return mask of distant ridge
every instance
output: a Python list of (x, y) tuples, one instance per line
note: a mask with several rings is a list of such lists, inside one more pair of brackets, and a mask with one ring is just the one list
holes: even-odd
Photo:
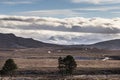
[(107, 41), (99, 42), (94, 44), (88, 45), (60, 45), (54, 44), (46, 43), (32, 39), (33, 38), (26, 38), (18, 37), (13, 34), (6, 34), (0, 33), (0, 48), (33, 48), (48, 47), (58, 47), (67, 48), (71, 49), (71, 48), (75, 49), (79, 48), (77, 49), (82, 48), (87, 48), (85, 47), (90, 48), (104, 49), (119, 50), (120, 50), (120, 39), (111, 40)]
[(96, 43), (89, 46), (94, 47), (100, 49), (105, 49), (116, 50), (120, 50), (120, 39), (113, 39), (115, 40), (110, 40)]
[(31, 38), (26, 38), (18, 37), (13, 34), (6, 34), (0, 33), (0, 48), (37, 48), (46, 46), (51, 47), (51, 46), (55, 46), (57, 45), (46, 43), (45, 43), (35, 40)]

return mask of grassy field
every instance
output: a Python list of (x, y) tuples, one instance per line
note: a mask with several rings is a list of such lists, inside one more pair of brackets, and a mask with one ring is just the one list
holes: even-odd
[[(31, 68), (29, 67), (33, 68), (48, 67), (57, 67), (58, 66), (58, 62), (57, 59), (19, 59), (21, 58), (17, 59), (19, 58), (14, 58), (15, 61), (19, 67), (20, 68)], [(79, 67), (86, 68), (120, 68), (120, 61), (118, 60), (109, 60), (105, 61), (99, 60), (76, 60), (78, 69)]]
[[(102, 59), (88, 60), (80, 59), (76, 59), (77, 64), (77, 68), (75, 73), (74, 74), (73, 80), (119, 80), (120, 78), (120, 74), (116, 74), (120, 72), (116, 72), (116, 71), (120, 71), (120, 60), (107, 60), (103, 61), (102, 58), (104, 58), (106, 56), (120, 56), (119, 51), (100, 50), (70, 50), (62, 49), (44, 48), (38, 48), (34, 49), (18, 49), (7, 51), (0, 51), (0, 67), (2, 68), (3, 65), (5, 61), (9, 58), (13, 58), (18, 66), (19, 67), (18, 71), (28, 72), (30, 74), (26, 75), (17, 75), (17, 78), (24, 78), (28, 79), (31, 78), (30, 80), (33, 80), (34, 76), (36, 76), (36, 78), (35, 80), (43, 80), (44, 78), (54, 80), (53, 78), (55, 78), (57, 80), (56, 77), (60, 79), (60, 76), (57, 74), (58, 70), (57, 68), (58, 64), (58, 57), (62, 56), (71, 55), (75, 57), (87, 57), (96, 58), (100, 58)], [(67, 76), (68, 80), (72, 80), (72, 79), (68, 77)], [(108, 74), (109, 72), (111, 74)], [(23, 80), (25, 79), (20, 79)], [(108, 73), (106, 73), (107, 71)], [(62, 76), (61, 79), (62, 80)], [(59, 76), (56, 76), (57, 75)]]

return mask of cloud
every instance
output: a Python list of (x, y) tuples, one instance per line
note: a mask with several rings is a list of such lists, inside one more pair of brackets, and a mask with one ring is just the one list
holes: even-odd
[(38, 29), (43, 30), (61, 31), (66, 32), (64, 31), (71, 32), (76, 32), (93, 33), (110, 34), (116, 33), (120, 33), (120, 25), (119, 21), (120, 23), (120, 18), (107, 19), (103, 18), (85, 18), (81, 17), (67, 18), (60, 19), (58, 18), (42, 17), (31, 17), (15, 16), (3, 16), (5, 17), (0, 17), (0, 26), (6, 28), (10, 28), (15, 29), (13, 28), (21, 29), (38, 30)]
[(100, 3), (100, 0), (70, 0), (74, 3), (80, 3), (84, 2), (97, 4)]
[(11, 2), (10, 1), (6, 2), (1, 2), (4, 4), (14, 5), (19, 4), (31, 4), (33, 2), (25, 1), (15, 2)]
[(73, 16), (79, 16), (84, 13), (76, 12), (74, 10), (70, 9), (57, 9), (59, 10), (55, 9), (57, 10), (43, 10), (31, 11), (19, 12), (15, 14), (25, 15), (26, 17), (26, 15), (31, 16), (48, 16), (46, 17), (53, 16), (55, 17), (59, 15), (70, 17)]
[(65, 18), (60, 19), (60, 18), (42, 17), (29, 17), (19, 16), (11, 16), (1, 15), (0, 18), (0, 32), (3, 33), (13, 33), (17, 35), (17, 36), (28, 37), (30, 38), (31, 37), (37, 40), (44, 41), (44, 42), (48, 42), (61, 44), (85, 44), (92, 43), (105, 40), (111, 39), (120, 38), (120, 18), (114, 18), (110, 19), (102, 18), (85, 18), (81, 17)]
[(17, 0), (1, 0), (1, 2), (0, 3), (9, 5), (13, 5), (24, 4), (31, 4), (39, 0), (19, 0), (21, 1)]
[[(100, 17), (101, 14), (100, 13), (106, 13), (107, 14), (108, 13), (109, 15), (109, 12), (115, 11), (120, 9), (120, 6), (98, 6), (94, 7), (89, 7), (79, 8), (78, 6), (78, 8), (60, 9), (46, 10), (40, 10), (32, 11), (28, 11), (20, 12), (12, 13), (14, 16), (14, 14), (28, 16), (39, 16), (44, 17), (44, 16), (49, 17), (53, 16), (51, 17), (63, 17), (61, 18), (66, 17), (72, 17), (81, 16), (92, 15), (92, 12), (94, 14), (94, 13), (99, 12), (98, 14), (95, 14), (96, 16), (99, 15)], [(116, 13), (111, 13), (112, 15)]]
[(117, 1), (113, 0), (71, 0), (71, 2), (76, 3), (86, 3), (99, 4), (109, 4), (120, 3), (120, 1), (118, 0)]
[(102, 41), (109, 40), (113, 39), (120, 38), (120, 36), (119, 38), (120, 34), (113, 35), (111, 34), (103, 34), (105, 35), (99, 34), (93, 34), (81, 33), (77, 33), (78, 35), (71, 34), (67, 35), (69, 34), (59, 35), (52, 36), (49, 38), (49, 42), (59, 44), (91, 44)]
[(120, 6), (99, 6), (95, 7), (91, 7), (87, 8), (89, 7), (85, 8), (78, 8), (72, 10), (77, 10), (90, 11), (106, 11), (119, 10), (120, 8)]

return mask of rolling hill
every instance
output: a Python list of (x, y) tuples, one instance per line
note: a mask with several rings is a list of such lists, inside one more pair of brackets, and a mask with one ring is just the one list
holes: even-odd
[(94, 47), (100, 49), (105, 49), (116, 50), (120, 50), (120, 39), (113, 39), (115, 40), (110, 40), (96, 43), (89, 46)]
[(31, 38), (26, 38), (18, 37), (13, 34), (4, 34), (0, 33), (0, 48), (37, 48), (46, 46), (50, 47), (53, 46), (57, 46), (53, 44), (44, 43), (39, 41), (37, 41)]

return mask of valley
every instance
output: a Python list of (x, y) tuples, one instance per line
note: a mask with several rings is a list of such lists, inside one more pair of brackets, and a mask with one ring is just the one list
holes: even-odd
[[(113, 40), (111, 44), (116, 45), (117, 47), (117, 49), (104, 48), (103, 46), (101, 48), (101, 45), (105, 44), (104, 46), (105, 46), (109, 45), (106, 43), (106, 44), (101, 42), (100, 45), (98, 42), (97, 45), (100, 48), (96, 48), (94, 44), (90, 45), (60, 45), (45, 43), (41, 42), (31, 39), (24, 38), (20, 37), (16, 37), (15, 35), (11, 34), (0, 34), (0, 45), (1, 43), (0, 50), (0, 68), (1, 70), (4, 64), (7, 59), (13, 59), (17, 65), (18, 67), (18, 68), (13, 76), (13, 77), (16, 80), (19, 78), (26, 78), (24, 79), (32, 78), (28, 80), (33, 80), (33, 78), (40, 80), (57, 79), (67, 79), (72, 78), (78, 80), (97, 80), (96, 78), (101, 79), (99, 80), (105, 79), (109, 80), (109, 79), (113, 78), (113, 80), (119, 80), (120, 70), (120, 49), (119, 51), (120, 46), (114, 44), (116, 40)], [(73, 74), (73, 77), (69, 76), (62, 76), (59, 74), (58, 63), (58, 58), (68, 56), (66, 55), (70, 55), (73, 56), (77, 64), (77, 67)], [(5, 78), (9, 77), (7, 76), (3, 77)], [(6, 39), (8, 40), (3, 40)]]
[[(72, 55), (75, 59), (77, 63), (77, 68), (74, 74), (75, 77), (79, 75), (78, 79), (80, 76), (81, 75), (100, 75), (119, 75), (120, 67), (120, 60), (108, 59), (104, 60), (105, 57), (110, 56), (120, 56), (119, 51), (120, 50), (103, 50), (97, 49), (99, 50), (93, 49), (87, 49), (89, 50), (83, 49), (77, 49), (72, 50), (67, 48), (64, 49), (60, 47), (61, 48), (49, 47), (43, 47), (41, 48), (32, 48), (20, 49), (2, 50), (0, 52), (0, 67), (2, 68), (3, 65), (5, 61), (6, 60), (10, 58), (14, 59), (15, 62), (18, 66), (18, 68), (16, 76), (22, 76), (26, 77), (27, 76), (31, 77), (34, 76), (38, 77), (48, 76), (49, 78), (53, 78), (53, 76), (59, 76), (58, 71), (58, 59), (60, 56), (64, 57), (68, 55)], [(100, 77), (103, 78), (102, 76)]]

